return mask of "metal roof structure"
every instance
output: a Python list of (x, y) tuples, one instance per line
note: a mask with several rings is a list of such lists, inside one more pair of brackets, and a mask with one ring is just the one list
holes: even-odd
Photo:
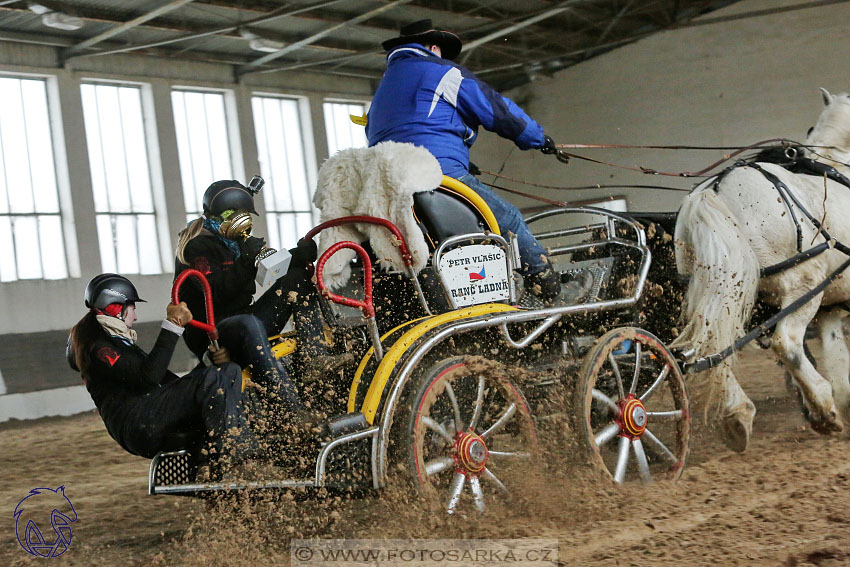
[[(711, 22), (712, 17), (693, 19), (730, 4), (737, 0), (296, 0), (139, 0), (135, 1), (81, 0), (0, 0), (0, 41), (53, 46), (60, 65), (74, 66), (74, 60), (125, 53), (168, 59), (214, 62), (233, 66), (234, 80), (257, 73), (276, 73), (298, 69), (304, 71), (379, 80), (385, 66), (380, 41), (396, 36), (401, 25), (429, 17), (437, 28), (450, 30), (462, 37), (464, 48), (457, 60), (500, 90), (520, 85), (540, 74), (550, 74), (609, 50), (666, 29)], [(836, 0), (824, 0), (760, 11), (767, 13), (830, 3)]]

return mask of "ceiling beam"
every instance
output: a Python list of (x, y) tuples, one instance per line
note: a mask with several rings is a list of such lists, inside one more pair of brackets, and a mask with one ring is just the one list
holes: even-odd
[(126, 31), (143, 24), (161, 15), (181, 7), (193, 1), (194, 0), (172, 0), (157, 8), (121, 24), (107, 31), (85, 40), (63, 51), (61, 55), (63, 59), (70, 57), (86, 49)]
[(588, 2), (588, 0), (565, 0), (556, 7), (521, 21), (506, 28), (498, 30), (468, 43), (462, 46), (462, 50), (463, 56), (460, 61), (464, 63), (473, 50), (482, 45), (503, 37), (526, 27), (559, 14), (568, 10), (574, 5)]
[[(248, 64), (248, 67), (255, 67), (311, 44), (328, 35), (344, 27), (357, 24), (386, 11), (407, 3), (412, 0), (394, 0), (390, 2), (367, 12), (350, 20), (328, 27), (321, 31), (255, 60)], [(242, 75), (252, 72), (252, 70), (243, 70), (237, 74)]]
[(241, 26), (255, 25), (286, 17), (303, 13), (312, 10), (329, 6), (347, 0), (325, 0), (292, 9), (287, 6), (281, 7), (274, 11), (262, 16), (242, 22), (240, 25), (234, 25), (217, 28), (165, 40), (144, 44), (121, 47), (108, 50), (76, 55), (76, 57), (86, 57), (107, 55), (147, 49), (217, 35), (222, 35), (234, 32)]

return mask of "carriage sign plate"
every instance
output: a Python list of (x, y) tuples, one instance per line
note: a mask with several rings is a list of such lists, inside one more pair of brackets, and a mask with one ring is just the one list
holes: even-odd
[(444, 285), (455, 307), (459, 307), (506, 300), (510, 297), (510, 285), (507, 259), (504, 251), (500, 246), (484, 244), (475, 244), (454, 248), (440, 257), (439, 264)]

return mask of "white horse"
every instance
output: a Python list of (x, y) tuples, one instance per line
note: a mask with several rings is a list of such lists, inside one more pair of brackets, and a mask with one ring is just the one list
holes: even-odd
[[(845, 254), (832, 248), (798, 265), (762, 279), (759, 271), (798, 254), (798, 233), (792, 215), (797, 217), (802, 233), (803, 251), (826, 240), (798, 206), (785, 204), (774, 184), (757, 168), (742, 165), (701, 184), (683, 200), (676, 226), (676, 261), (680, 273), (691, 275), (684, 310), (686, 324), (674, 345), (695, 347), (697, 357), (722, 351), (744, 334), (757, 293), (768, 303), (783, 309), (819, 284), (848, 258)], [(825, 353), (822, 376), (804, 354), (805, 329), (822, 307), (850, 302), (850, 271), (835, 279), (825, 290), (777, 324), (771, 342), (772, 348), (799, 388), (814, 430), (825, 434), (842, 431), (844, 422), (850, 423), (850, 354), (844, 340), (841, 321), (848, 313), (841, 309), (820, 312), (819, 323)], [(779, 178), (813, 218), (821, 222), (832, 239), (850, 245), (850, 188), (823, 176), (795, 174), (772, 163), (757, 163), (762, 169)], [(733, 374), (734, 356), (704, 374), (713, 401), (718, 401), (724, 442), (734, 451), (746, 450), (756, 409)], [(807, 156), (836, 168), (842, 174), (850, 178), (850, 94), (832, 95), (821, 88), (825, 107), (804, 144), (813, 149)]]

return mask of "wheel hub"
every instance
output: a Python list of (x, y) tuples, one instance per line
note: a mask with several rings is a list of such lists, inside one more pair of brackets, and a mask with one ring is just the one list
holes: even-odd
[(623, 435), (636, 439), (641, 437), (646, 429), (648, 418), (646, 410), (641, 400), (630, 394), (627, 398), (621, 400), (617, 403), (620, 409), (619, 415), (617, 420)]
[(459, 432), (453, 445), (453, 458), (455, 462), (457, 471), (468, 476), (476, 476), (485, 470), (487, 460), (489, 453), (483, 438), (471, 432)]

